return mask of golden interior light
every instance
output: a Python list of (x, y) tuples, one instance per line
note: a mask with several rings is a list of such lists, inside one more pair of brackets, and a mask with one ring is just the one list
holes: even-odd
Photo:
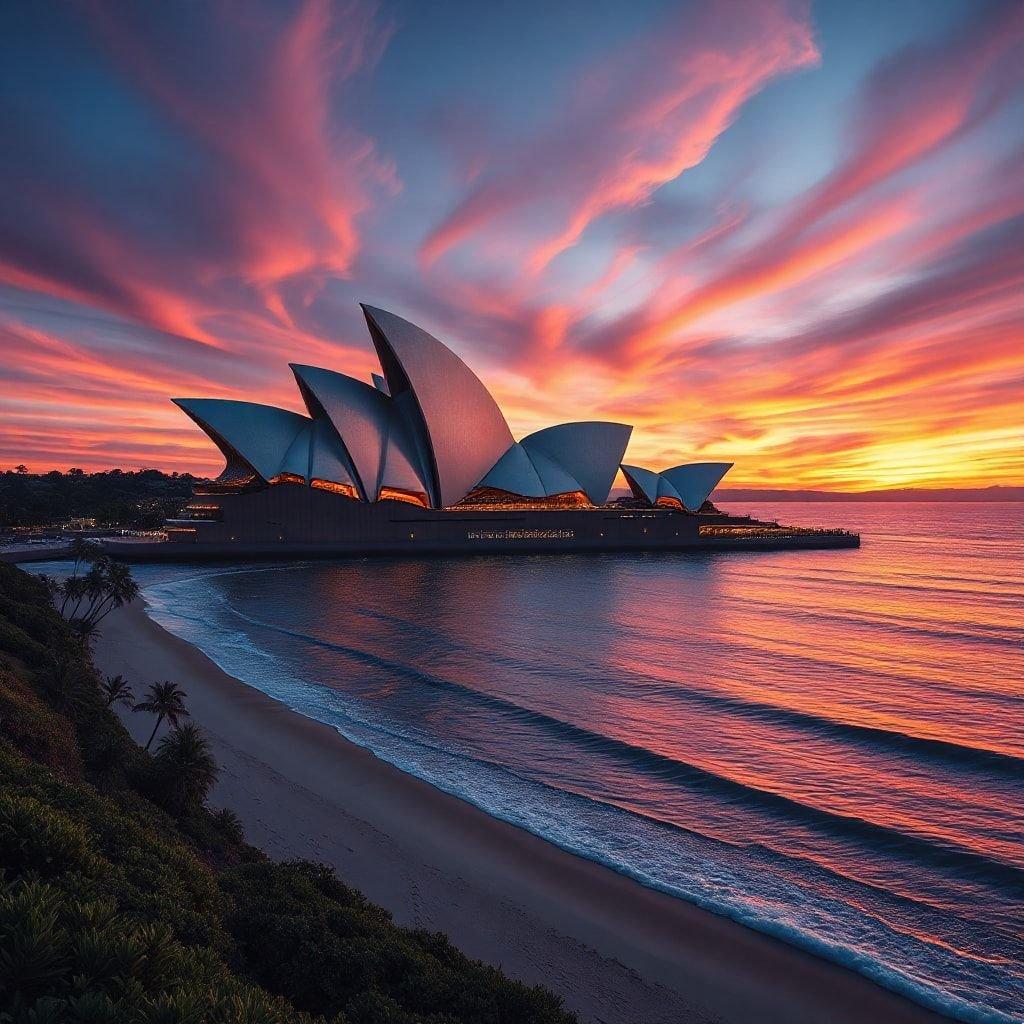
[(594, 507), (583, 491), (568, 492), (539, 498), (533, 498), (490, 487), (477, 487), (453, 508), (471, 507), (475, 509), (518, 510), (588, 508)]
[(661, 496), (656, 499), (655, 503), (655, 507), (664, 507), (679, 511), (687, 511), (681, 501), (677, 498), (669, 496)]
[(311, 482), (312, 488), (329, 492), (353, 499), (358, 499), (358, 495), (355, 488), (352, 484), (342, 483), (315, 478)]
[(408, 491), (396, 488), (382, 487), (377, 500), (392, 500), (404, 502), (425, 508), (429, 508), (429, 504), (426, 494)]

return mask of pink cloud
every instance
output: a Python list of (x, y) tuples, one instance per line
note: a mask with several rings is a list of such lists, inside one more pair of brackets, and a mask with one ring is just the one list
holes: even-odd
[(474, 188), (424, 241), (420, 254), (427, 267), (451, 250), (486, 232), (501, 232), (522, 215), (543, 217), (544, 227), (522, 260), (525, 271), (535, 274), (579, 240), (590, 224), (608, 212), (645, 203), (657, 189), (701, 162), (747, 101), (775, 77), (815, 64), (819, 58), (805, 8), (778, 1), (747, 6), (739, 19), (734, 5), (722, 2), (706, 3), (679, 13), (605, 63), (578, 77), (573, 93), (539, 135), (492, 153), (489, 169), (480, 174)]
[[(178, 167), (148, 184), (152, 194), (142, 197), (153, 230), (140, 233), (137, 219), (123, 219), (115, 197), (112, 213), (98, 210), (90, 197), (78, 199), (73, 188), (31, 186), (32, 208), (48, 212), (47, 231), (35, 230), (34, 254), (27, 245), (0, 255), (3, 282), (98, 306), (159, 329), (220, 346), (219, 332), (206, 327), (210, 321), (228, 316), (259, 320), (266, 331), (286, 330), (321, 348), (324, 341), (300, 321), (304, 310), (328, 280), (349, 275), (362, 243), (358, 220), (372, 209), (378, 196), (393, 196), (400, 187), (394, 163), (380, 155), (373, 140), (355, 127), (340, 104), (347, 83), (373, 67), (392, 33), (392, 25), (378, 23), (373, 5), (355, 2), (339, 7), (325, 0), (305, 0), (293, 15), (282, 19), (284, 8), (224, 5), (209, 9), (209, 32), (229, 42), (219, 59), (234, 72), (230, 79), (181, 48), (189, 43), (165, 36), (139, 12), (114, 14), (106, 5), (89, 5), (89, 23), (132, 89), (147, 97), (156, 124), (192, 148), (200, 173)], [(164, 241), (173, 234), (183, 235), (180, 245)], [(141, 197), (124, 195), (124, 208)]]

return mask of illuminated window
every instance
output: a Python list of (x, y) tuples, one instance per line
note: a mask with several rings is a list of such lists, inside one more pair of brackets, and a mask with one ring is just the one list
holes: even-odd
[(317, 478), (314, 478), (311, 482), (311, 487), (315, 489), (322, 490), (353, 499), (358, 499), (358, 495), (353, 485), (340, 483)]
[(391, 500), (403, 502), (419, 506), (427, 509), (429, 505), (426, 494), (408, 491), (396, 488), (383, 487), (380, 491), (378, 500)]
[(676, 498), (668, 496), (662, 496), (657, 499), (655, 503), (655, 507), (662, 507), (684, 512), (687, 511), (680, 500)]
[(567, 492), (545, 497), (535, 498), (523, 496), (495, 488), (477, 487), (453, 508), (458, 509), (469, 507), (476, 509), (518, 510), (592, 508), (592, 504), (583, 491)]
[(291, 473), (280, 473), (270, 479), (269, 483), (273, 485), (282, 484), (305, 484), (305, 478), (300, 475)]

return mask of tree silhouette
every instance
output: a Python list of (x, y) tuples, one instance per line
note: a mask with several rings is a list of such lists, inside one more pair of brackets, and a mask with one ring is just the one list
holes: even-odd
[(177, 727), (180, 719), (190, 716), (184, 702), (186, 695), (175, 683), (169, 681), (153, 682), (146, 692), (145, 699), (134, 706), (133, 711), (140, 711), (155, 714), (157, 718), (154, 728), (145, 747), (148, 751), (162, 722), (166, 719), (173, 727)]
[(40, 573), (37, 578), (40, 584), (44, 587), (51, 602), (55, 601), (57, 597), (63, 594), (62, 586), (58, 580), (48, 574)]
[(69, 621), (69, 626), (76, 637), (85, 647), (91, 649), (91, 645), (99, 634), (99, 630), (95, 622), (85, 618), (77, 618)]
[(74, 569), (74, 575), (77, 576), (80, 564), (84, 561), (87, 562), (92, 562), (97, 550), (95, 544), (80, 534), (72, 538), (70, 549), (70, 554), (75, 558)]
[(63, 616), (70, 602), (75, 601), (75, 607), (79, 604), (85, 595), (86, 585), (82, 577), (74, 575), (65, 579), (61, 585), (62, 602), (60, 608), (60, 612)]
[(104, 565), (104, 579), (97, 600), (90, 604), (85, 617), (97, 624), (112, 610), (132, 601), (138, 596), (139, 588), (126, 564), (109, 561)]
[(74, 575), (65, 580), (61, 588), (62, 597), (61, 614), (67, 614), (71, 626), (79, 636), (91, 641), (98, 633), (98, 625), (111, 611), (133, 600), (138, 596), (139, 588), (127, 566), (105, 557), (95, 559), (88, 572), (83, 576)]
[(107, 564), (105, 560), (97, 560), (83, 576), (84, 592), (81, 596), (71, 612), (71, 618), (76, 619), (83, 600), (88, 602), (83, 618), (91, 618), (90, 611), (103, 597), (106, 591), (107, 579)]
[(101, 685), (101, 689), (103, 693), (108, 707), (112, 707), (115, 703), (122, 703), (132, 707), (134, 700), (133, 688), (121, 674), (107, 676)]
[(42, 674), (41, 682), (50, 701), (58, 710), (66, 714), (75, 714), (88, 704), (90, 684), (84, 673), (80, 662), (64, 654), (60, 654), (49, 661)]
[(162, 780), (163, 797), (178, 810), (203, 803), (218, 774), (218, 769), (202, 730), (191, 722), (172, 730), (161, 740), (156, 753), (156, 758)]

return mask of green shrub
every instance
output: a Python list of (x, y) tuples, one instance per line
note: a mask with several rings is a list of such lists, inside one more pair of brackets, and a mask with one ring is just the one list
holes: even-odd
[(73, 728), (66, 718), (52, 711), (36, 694), (30, 685), (10, 669), (0, 667), (0, 734), (16, 749), (32, 759), (69, 775), (78, 776), (81, 771), (81, 762)]
[(38, 874), (45, 878), (70, 871), (79, 871), (87, 875), (95, 873), (99, 862), (87, 830), (82, 824), (31, 796), (4, 791), (0, 793), (0, 865), (13, 875)]
[(244, 828), (240, 818), (229, 808), (223, 808), (212, 815), (213, 823), (223, 836), (227, 842), (240, 847), (244, 842)]
[(165, 925), (141, 925), (119, 911), (114, 901), (85, 903), (67, 899), (57, 886), (37, 881), (0, 884), (0, 1019), (35, 1024), (41, 1021), (123, 1024), (131, 1020), (149, 1024), (193, 1021), (197, 1024), (314, 1024), (313, 1019), (292, 1009), (287, 1003), (235, 978), (223, 962), (206, 952), (185, 947)]
[(137, 747), (105, 701), (87, 653), (50, 605), (46, 587), (11, 566), (0, 565), (0, 654), (6, 653), (9, 667), (0, 666), (0, 1023), (9, 1024), (112, 1022), (140, 1024), (305, 1024), (330, 1018), (331, 1024), (564, 1024), (573, 1020), (552, 993), (508, 980), (500, 971), (463, 956), (443, 935), (398, 928), (385, 911), (342, 883), (326, 866), (302, 862), (272, 864), (243, 840), (240, 822), (230, 811), (210, 812), (203, 801), (217, 769), (198, 730), (188, 726), (170, 733), (154, 758)]
[(157, 749), (155, 759), (157, 796), (165, 806), (177, 813), (202, 806), (219, 772), (203, 731), (190, 722), (173, 729), (163, 737)]
[[(23, 836), (27, 814), (35, 814), (48, 823), (75, 824), (99, 859), (95, 862), (78, 862), (66, 857), (66, 870), (79, 872), (75, 890), (84, 895), (116, 898), (121, 906), (142, 920), (165, 921), (183, 941), (229, 952), (233, 944), (220, 922), (228, 904), (210, 869), (176, 833), (172, 820), (152, 805), (126, 794), (119, 801), (104, 797), (89, 788), (57, 778), (50, 772), (0, 748), (0, 786), (5, 802), (0, 804), (0, 866), (13, 871), (21, 842), (33, 842)], [(16, 863), (32, 866), (33, 858), (44, 854), (33, 848)], [(23, 815), (5, 832), (2, 824), (16, 813)], [(57, 851), (68, 850), (67, 844), (62, 842)], [(10, 804), (12, 809), (5, 814), (3, 804)]]
[(41, 598), (48, 603), (41, 606), (34, 603), (28, 603), (24, 598), (19, 600), (7, 594), (0, 594), (0, 617), (20, 629), (27, 635), (41, 642), (46, 638), (56, 638), (62, 634), (59, 617), (50, 605), (45, 590), (41, 593), (34, 588), (26, 588), (25, 595), (35, 600)]
[(36, 667), (45, 664), (48, 659), (47, 648), (35, 640), (19, 626), (4, 619), (0, 619), (0, 651), (12, 658), (30, 667)]
[(227, 922), (243, 956), (243, 967), (260, 985), (285, 996), (301, 1009), (328, 1015), (343, 1012), (350, 1024), (378, 1021), (417, 1024), (429, 1021), (463, 1021), (475, 1024), (517, 1024), (523, 1022), (561, 1024), (573, 1020), (552, 992), (511, 981), (496, 969), (463, 956), (445, 937), (396, 927), (387, 913), (338, 881), (325, 866), (303, 862), (276, 864), (265, 862), (225, 870), (220, 876), (221, 885), (233, 899), (234, 909)]

